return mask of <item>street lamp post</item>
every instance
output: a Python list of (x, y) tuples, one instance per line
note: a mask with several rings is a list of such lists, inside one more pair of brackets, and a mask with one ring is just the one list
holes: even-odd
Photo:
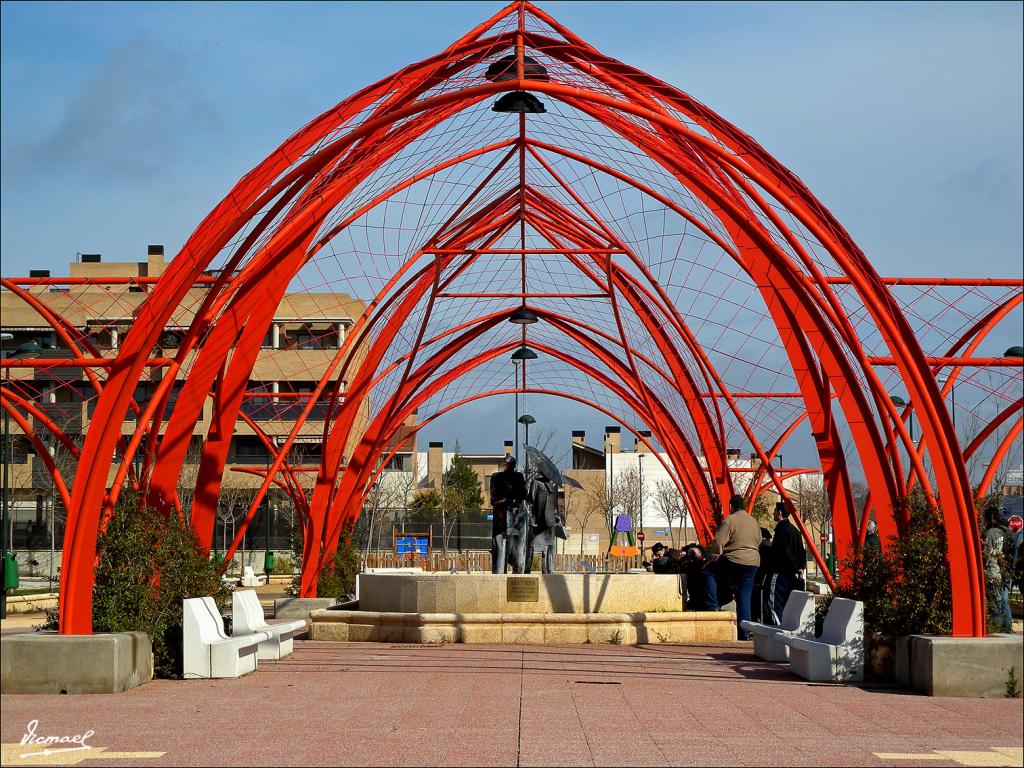
[[(269, 579), (274, 567), (274, 556), (271, 550), (270, 538), (271, 534), (271, 513), (270, 492), (268, 487), (268, 492), (264, 495), (265, 513), (265, 546), (264, 569), (266, 577), (266, 582), (269, 586)], [(269, 479), (270, 471), (270, 454), (268, 450), (267, 459), (267, 474)], [(277, 445), (277, 438), (272, 438), (272, 444)]]
[[(8, 509), (8, 480), (9, 454), (8, 450), (10, 426), (9, 413), (5, 408), (4, 413), (3, 438), (3, 470), (2, 493), (2, 516), (0, 520), (2, 543), (0, 550), (2, 554), (3, 569), (2, 578), (2, 599), (0, 599), (0, 618), (5, 619), (7, 614), (7, 591), (8, 587), (7, 570), (7, 531)], [(10, 369), (6, 368), (4, 374), (5, 389), (9, 389), (10, 375)], [(4, 344), (13, 339), (13, 334), (4, 333), (0, 338)]]
[[(897, 395), (894, 395), (889, 398), (895, 407), (904, 408), (910, 405), (910, 402)], [(910, 437), (912, 444), (915, 440), (914, 429), (914, 414), (911, 408), (909, 416), (909, 431)]]
[[(518, 466), (519, 458), (519, 430), (518, 426), (521, 421), (519, 414), (519, 395), (520, 381), (518, 369), (518, 363), (523, 362), (523, 376), (525, 380), (525, 370), (526, 361), (537, 359), (538, 354), (523, 343), (511, 356), (516, 372), (515, 390), (516, 406), (516, 428), (515, 457)], [(528, 431), (526, 437), (528, 441)]]
[(513, 359), (514, 372), (515, 408), (515, 457), (517, 466), (519, 461), (519, 371), (518, 373), (519, 360)]
[(643, 479), (643, 463), (644, 453), (638, 453), (638, 467), (639, 481), (638, 485), (639, 505), (638, 514), (639, 520), (638, 530), (643, 530), (643, 495), (644, 490)]
[[(529, 444), (529, 429), (530, 425), (536, 423), (535, 418), (529, 414), (524, 414), (517, 418), (517, 424), (522, 423), (525, 428), (525, 434), (524, 443), (527, 447)], [(527, 453), (524, 468), (524, 477), (528, 477), (528, 460), (529, 456)]]
[[(2, 500), (2, 513), (0, 513), (0, 555), (2, 555), (2, 594), (0, 594), (0, 619), (5, 619), (7, 615), (7, 590), (17, 588), (19, 584), (17, 562), (13, 554), (8, 552), (8, 548), (11, 543), (9, 533), (9, 497), (10, 493), (9, 478), (9, 466), (12, 460), (11, 450), (9, 410), (4, 409), (3, 445)], [(15, 358), (38, 354), (43, 350), (37, 342), (28, 342), (19, 346), (10, 357)], [(10, 368), (6, 368), (4, 376), (4, 388), (10, 391)], [(0, 338), (0, 345), (13, 339), (13, 335), (4, 333)]]

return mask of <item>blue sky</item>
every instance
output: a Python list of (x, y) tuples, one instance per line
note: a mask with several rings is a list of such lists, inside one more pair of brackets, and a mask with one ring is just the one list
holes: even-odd
[[(5, 276), (45, 267), (60, 275), (77, 252), (102, 252), (106, 258), (141, 258), (147, 243), (165, 243), (171, 254), (237, 179), (309, 119), (359, 88), (440, 49), (500, 7), (501, 3), (145, 3), (6, 3), (1, 6), (0, 137), (0, 255)], [(541, 6), (600, 49), (686, 90), (746, 131), (804, 180), (846, 227), (884, 275), (925, 274), (1015, 276), (1021, 275), (1024, 122), (1022, 118), (1022, 7), (1021, 3), (798, 4), (754, 3), (547, 3)], [(588, 416), (581, 425), (594, 435), (605, 420)]]

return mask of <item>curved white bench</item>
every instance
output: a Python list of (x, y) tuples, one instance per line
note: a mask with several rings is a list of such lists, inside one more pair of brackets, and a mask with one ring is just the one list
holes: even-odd
[(185, 678), (236, 678), (256, 670), (258, 644), (270, 638), (269, 632), (260, 632), (243, 637), (228, 637), (225, 632), (222, 618), (212, 597), (203, 597), (183, 600), (183, 657)]
[(865, 651), (864, 640), (864, 608), (862, 602), (841, 598), (834, 598), (826, 616), (821, 637), (817, 639), (811, 639), (784, 635), (778, 639), (790, 648), (790, 669), (799, 676), (812, 681), (863, 681)]
[(232, 626), (233, 637), (246, 637), (261, 633), (269, 635), (268, 639), (261, 641), (258, 646), (257, 656), (258, 660), (276, 660), (293, 653), (293, 637), (306, 629), (307, 623), (303, 619), (272, 624), (266, 623), (263, 608), (255, 591), (249, 590), (240, 590), (234, 592), (232, 596), (233, 617)]
[(804, 591), (793, 591), (788, 598), (783, 613), (780, 626), (773, 626), (745, 620), (741, 623), (741, 627), (752, 634), (754, 652), (760, 658), (767, 661), (785, 661), (789, 659), (789, 646), (780, 641), (783, 636), (805, 637), (813, 639), (815, 627), (815, 597), (812, 593)]
[(252, 566), (248, 565), (243, 567), (243, 575), (241, 581), (242, 587), (254, 587), (263, 586), (266, 581), (266, 575), (256, 575)]

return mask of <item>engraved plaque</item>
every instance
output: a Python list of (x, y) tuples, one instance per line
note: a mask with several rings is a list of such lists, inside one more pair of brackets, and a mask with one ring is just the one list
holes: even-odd
[(507, 577), (507, 593), (506, 600), (509, 602), (539, 602), (539, 579), (535, 577)]

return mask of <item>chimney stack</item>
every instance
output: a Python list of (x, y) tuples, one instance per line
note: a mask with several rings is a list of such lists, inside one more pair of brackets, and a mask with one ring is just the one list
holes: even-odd
[(585, 446), (585, 430), (573, 430), (571, 434), (572, 436), (572, 444), (576, 446)]
[(604, 450), (608, 453), (619, 453), (621, 450), (621, 429), (619, 425), (605, 426), (604, 441)]
[(440, 489), (444, 469), (443, 466), (443, 442), (432, 442), (428, 442), (427, 461), (427, 482), (428, 486), (436, 489)]
[(635, 451), (638, 453), (651, 453), (652, 451), (648, 444), (644, 443), (640, 438), (644, 438), (650, 441), (652, 432), (649, 430), (641, 430), (635, 444)]
[(165, 264), (164, 246), (160, 244), (149, 244), (147, 251), (147, 276), (152, 277), (158, 277), (162, 275), (165, 269), (166, 263)]

